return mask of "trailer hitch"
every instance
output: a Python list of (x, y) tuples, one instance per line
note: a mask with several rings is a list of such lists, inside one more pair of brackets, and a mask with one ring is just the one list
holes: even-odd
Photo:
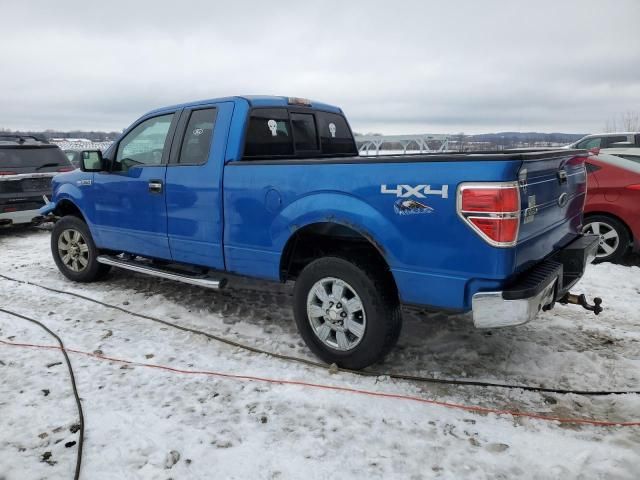
[(603, 311), (603, 308), (601, 307), (602, 299), (596, 296), (593, 301), (593, 305), (589, 304), (585, 295), (583, 294), (578, 295), (567, 292), (563, 297), (558, 300), (558, 302), (565, 305), (568, 304), (573, 304), (582, 306), (585, 310), (593, 311), (596, 316)]

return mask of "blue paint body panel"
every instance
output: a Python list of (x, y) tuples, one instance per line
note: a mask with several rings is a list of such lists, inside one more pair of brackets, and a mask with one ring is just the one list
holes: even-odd
[(224, 260), (222, 246), (223, 221), (222, 186), (224, 162), (228, 135), (234, 108), (234, 102), (225, 101), (201, 104), (198, 108), (217, 108), (216, 124), (208, 159), (204, 165), (190, 165), (168, 164), (166, 176), (165, 187), (167, 211), (167, 234), (173, 261), (204, 266), (220, 270), (224, 270)]
[[(581, 226), (586, 180), (584, 165), (570, 161), (576, 155), (570, 151), (520, 158), (516, 155), (484, 155), (480, 162), (471, 155), (423, 156), (418, 162), (390, 156), (388, 162), (366, 157), (304, 162), (250, 162), (241, 159), (248, 113), (252, 107), (287, 107), (286, 97), (224, 97), (168, 107), (149, 112), (138, 121), (172, 111), (180, 115), (192, 108), (218, 108), (209, 159), (202, 165), (187, 166), (170, 164), (132, 168), (126, 174), (73, 172), (54, 177), (53, 203), (41, 211), (52, 212), (63, 202), (71, 202), (81, 210), (99, 247), (216, 269), (264, 279), (281, 280), (282, 253), (296, 231), (313, 224), (332, 223), (348, 227), (373, 242), (390, 267), (403, 302), (460, 310), (470, 310), (472, 295), (478, 291), (499, 289), (516, 274), (562, 248), (577, 236)], [(490, 246), (457, 215), (456, 190), (462, 182), (515, 182), (525, 168), (529, 185), (521, 193), (521, 210), (526, 209), (533, 195), (538, 212), (530, 223), (521, 222), (518, 245), (507, 249)], [(448, 195), (429, 195), (420, 200), (430, 208), (401, 216), (396, 209), (397, 195), (383, 193), (380, 186), (413, 185), (428, 184), (433, 191), (448, 186)], [(151, 179), (162, 179), (165, 188), (161, 196), (148, 193), (147, 184)], [(342, 114), (339, 108), (312, 101), (312, 108)], [(556, 174), (561, 166), (567, 173), (567, 182), (559, 182)], [(561, 208), (557, 203), (560, 194), (567, 193), (568, 204)], [(104, 156), (113, 156), (118, 142)]]
[(164, 259), (171, 259), (167, 231), (167, 210), (164, 195), (148, 193), (148, 183), (152, 180), (164, 180), (167, 166), (148, 166), (146, 167), (133, 167), (123, 174), (117, 173), (94, 173), (92, 187), (86, 189), (94, 210), (94, 224), (92, 235), (95, 231), (96, 243), (99, 247), (119, 251), (126, 251), (134, 254)]
[[(454, 169), (446, 162), (404, 164), (400, 163), (355, 165), (351, 164), (277, 165), (228, 165), (225, 171), (225, 254), (228, 270), (244, 274), (248, 265), (253, 265), (252, 274), (266, 278), (279, 278), (280, 255), (293, 230), (317, 223), (332, 222), (348, 226), (372, 239), (379, 245), (396, 279), (403, 302), (467, 308), (465, 289), (467, 279), (477, 277), (494, 280), (503, 280), (514, 272), (515, 250), (492, 248), (456, 217), (455, 188), (447, 199), (432, 195), (422, 201), (434, 209), (428, 214), (403, 216), (394, 214), (395, 196), (380, 194), (381, 184), (415, 184), (415, 178), (426, 178), (435, 189), (443, 185), (458, 185), (461, 170), (476, 181), (514, 179), (521, 162), (462, 162)], [(268, 190), (276, 190), (282, 197), (282, 209), (269, 212), (264, 200)], [(361, 170), (363, 175), (353, 175), (353, 170)]]

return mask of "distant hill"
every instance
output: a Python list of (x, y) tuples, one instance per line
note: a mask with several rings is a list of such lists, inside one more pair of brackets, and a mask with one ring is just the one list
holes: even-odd
[(499, 132), (497, 133), (489, 133), (466, 136), (467, 140), (479, 142), (489, 142), (494, 144), (507, 146), (512, 144), (521, 143), (543, 143), (566, 144), (571, 143), (585, 136), (587, 134), (561, 133), (520, 132)]

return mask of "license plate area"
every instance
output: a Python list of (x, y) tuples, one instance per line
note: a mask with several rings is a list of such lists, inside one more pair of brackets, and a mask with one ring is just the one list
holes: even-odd
[(50, 188), (51, 182), (51, 178), (29, 178), (21, 181), (20, 183), (23, 191), (26, 192), (30, 192), (37, 191), (46, 190)]

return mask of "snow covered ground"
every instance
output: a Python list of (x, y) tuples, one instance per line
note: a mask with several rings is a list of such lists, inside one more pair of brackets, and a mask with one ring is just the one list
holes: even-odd
[[(268, 479), (381, 478), (559, 478), (637, 479), (640, 465), (640, 427), (605, 427), (583, 426), (493, 414), (478, 414), (414, 401), (202, 375), (188, 375), (107, 361), (70, 353), (87, 421), (82, 479), (207, 478)], [(468, 317), (407, 311), (400, 344), (377, 370), (577, 389), (640, 390), (640, 267), (604, 264), (593, 266), (575, 290), (603, 298), (606, 310), (598, 318), (575, 307), (559, 306), (526, 326), (489, 332), (474, 330)], [(441, 401), (566, 417), (621, 421), (640, 421), (640, 395), (593, 397), (533, 393), (515, 390), (446, 386), (357, 376), (309, 367), (242, 350), (75, 298), (0, 279), (0, 307), (41, 320), (65, 340), (66, 347), (144, 363), (317, 383), (422, 397)], [(49, 252), (49, 232), (33, 230), (1, 230), (0, 235), (0, 273), (87, 296), (275, 352), (312, 358), (296, 332), (290, 310), (290, 286), (233, 279), (228, 290), (217, 292), (114, 270), (105, 281), (88, 285), (72, 284), (59, 274)], [(71, 479), (79, 434), (70, 431), (78, 418), (62, 354), (56, 350), (36, 350), (0, 344), (0, 480)], [(0, 341), (53, 345), (53, 339), (36, 326), (0, 312)]]

